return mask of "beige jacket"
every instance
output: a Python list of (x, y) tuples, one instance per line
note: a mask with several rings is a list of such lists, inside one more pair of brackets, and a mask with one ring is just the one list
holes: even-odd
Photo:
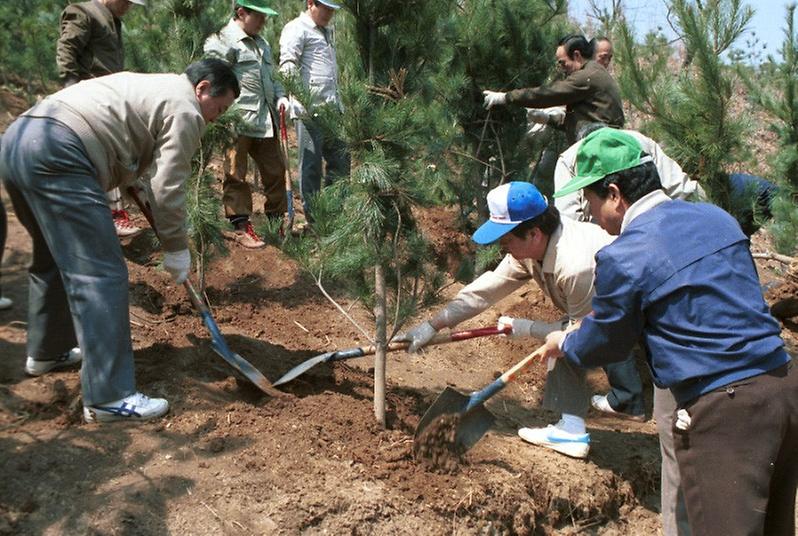
[[(643, 150), (651, 156), (659, 174), (663, 189), (668, 196), (673, 199), (688, 199), (695, 195), (699, 197), (706, 197), (696, 180), (690, 179), (677, 162), (671, 159), (655, 141), (634, 130), (622, 130), (639, 141)], [(581, 221), (590, 221), (591, 217), (589, 206), (584, 196), (583, 189), (576, 192), (555, 199), (555, 205), (562, 215)], [(562, 189), (576, 174), (576, 155), (583, 141), (579, 140), (560, 155), (556, 164), (554, 176), (554, 192)]]
[(440, 314), (447, 327), (453, 327), (461, 322), (478, 314), (520, 288), (530, 280), (534, 280), (556, 307), (568, 316), (570, 321), (577, 321), (591, 312), (594, 287), (595, 253), (615, 239), (595, 224), (575, 221), (563, 218), (560, 226), (550, 237), (542, 263), (531, 259), (519, 260), (508, 254), (494, 271), (487, 272), (462, 289)]
[(57, 92), (22, 115), (53, 118), (70, 127), (82, 141), (97, 172), (97, 179), (106, 191), (116, 187), (124, 188), (141, 176), (149, 177), (150, 201), (164, 251), (176, 251), (187, 248), (184, 183), (191, 173), (191, 160), (199, 145), (206, 125), (192, 84), (185, 75), (169, 74), (142, 74), (124, 72), (81, 82)]
[(248, 36), (235, 19), (231, 19), (226, 26), (206, 40), (204, 47), (205, 55), (227, 61), (233, 69), (240, 83), (241, 91), (235, 105), (241, 112), (244, 124), (239, 127), (239, 134), (250, 137), (261, 138), (276, 137), (275, 119), (277, 116), (276, 103), (278, 99), (286, 95), (283, 86), (273, 78), (274, 72), (271, 49), (267, 41), (260, 36)]

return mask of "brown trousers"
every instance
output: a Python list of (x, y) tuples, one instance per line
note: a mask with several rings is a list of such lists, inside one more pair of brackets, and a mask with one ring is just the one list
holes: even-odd
[(258, 138), (239, 136), (235, 146), (227, 152), (224, 164), (223, 203), (226, 216), (245, 215), (249, 216), (253, 210), (252, 190), (246, 179), (248, 168), (248, 156), (252, 157), (259, 170), (265, 196), (264, 213), (270, 217), (280, 217), (287, 211), (285, 176), (285, 168), (278, 138)]
[(794, 534), (796, 489), (798, 482), (798, 371), (794, 361), (769, 372), (722, 387), (699, 397), (685, 406), (692, 420), (689, 430), (683, 431), (673, 428), (674, 441), (691, 532), (694, 536), (721, 535), (760, 535), (777, 536)]

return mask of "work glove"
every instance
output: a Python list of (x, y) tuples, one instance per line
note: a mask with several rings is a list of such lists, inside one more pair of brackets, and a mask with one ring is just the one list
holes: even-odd
[(549, 117), (549, 123), (553, 123), (558, 125), (562, 125), (565, 119), (566, 111), (565, 107), (561, 106), (553, 107), (546, 109), (546, 111)]
[(484, 106), (487, 110), (493, 107), (493, 106), (506, 104), (506, 93), (502, 92), (496, 92), (488, 90), (483, 90), (484, 100)]
[(437, 334), (437, 330), (431, 325), (429, 321), (427, 321), (414, 327), (404, 334), (398, 336), (393, 340), (400, 341), (411, 342), (407, 349), (407, 353), (415, 353), (428, 344), (433, 338)]
[(549, 119), (549, 113), (546, 109), (530, 108), (527, 111), (527, 121), (532, 123), (547, 124)]
[(283, 109), (287, 115), (290, 115), (291, 107), (291, 101), (289, 97), (283, 96), (278, 99), (276, 105), (277, 103), (277, 109), (279, 113)]
[(508, 335), (511, 339), (518, 339), (532, 337), (543, 341), (549, 333), (560, 330), (564, 327), (562, 321), (554, 322), (551, 323), (520, 318), (514, 318), (507, 316), (501, 316), (498, 321), (497, 326), (498, 329), (503, 329), (507, 326), (512, 327), (512, 333)]
[(163, 262), (164, 269), (167, 270), (177, 284), (181, 284), (187, 279), (191, 263), (191, 257), (188, 248), (174, 252), (165, 252)]

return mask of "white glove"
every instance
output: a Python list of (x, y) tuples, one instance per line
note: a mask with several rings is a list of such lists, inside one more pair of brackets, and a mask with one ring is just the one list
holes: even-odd
[(191, 264), (191, 257), (188, 249), (184, 249), (176, 252), (164, 252), (163, 265), (165, 270), (167, 270), (177, 284), (181, 284), (187, 279)]
[(278, 112), (284, 109), (286, 114), (291, 114), (291, 101), (289, 97), (283, 96), (278, 99), (276, 104)]
[(561, 106), (546, 109), (549, 117), (549, 122), (561, 125), (563, 124), (565, 118), (566, 112), (565, 108)]
[(498, 321), (497, 326), (500, 330), (509, 325), (512, 329), (512, 333), (508, 336), (512, 339), (516, 339), (532, 337), (537, 339), (544, 340), (549, 333), (561, 330), (563, 326), (561, 321), (550, 323), (520, 318), (514, 318), (506, 316), (501, 316)]
[(411, 329), (406, 333), (396, 338), (395, 340), (411, 342), (407, 349), (407, 353), (415, 353), (428, 344), (433, 338), (437, 334), (437, 330), (431, 325), (429, 321), (427, 321)]
[(303, 116), (307, 114), (306, 110), (300, 101), (293, 97), (289, 97), (290, 100), (289, 117), (292, 120), (300, 119)]
[(506, 104), (506, 93), (502, 92), (496, 92), (488, 90), (483, 90), (484, 100), (484, 106), (487, 110), (493, 107), (493, 106)]
[(528, 108), (527, 111), (527, 121), (530, 122), (542, 124), (547, 124), (549, 119), (549, 113), (547, 110), (535, 108)]

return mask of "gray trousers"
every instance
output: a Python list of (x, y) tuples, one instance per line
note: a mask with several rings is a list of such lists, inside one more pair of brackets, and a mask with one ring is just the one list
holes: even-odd
[[(297, 130), (299, 153), (300, 188), (305, 216), (308, 222), (313, 222), (311, 207), (313, 198), (320, 190), (322, 186), (322, 177), (325, 186), (331, 184), (336, 177), (349, 175), (350, 169), (350, 156), (346, 151), (345, 145), (339, 140), (325, 140), (322, 132), (310, 121), (306, 122), (298, 121), (296, 125)], [(326, 175), (324, 171), (324, 162), (326, 162)]]
[(677, 406), (675, 399), (670, 390), (654, 387), (654, 402), (653, 414), (656, 421), (659, 436), (662, 462), (661, 467), (661, 511), (664, 536), (689, 536), (690, 532), (685, 501), (681, 483), (680, 474), (675, 452), (673, 432), (673, 419)]
[[(590, 399), (592, 394), (586, 379), (586, 370), (571, 364), (565, 359), (558, 359), (554, 368), (547, 376), (543, 401), (543, 408), (558, 413), (565, 413), (585, 418), (590, 406)], [(610, 364), (604, 368), (610, 384), (609, 401), (623, 401), (612, 406), (617, 411), (624, 411), (634, 415), (646, 413), (643, 405), (642, 386), (635, 363), (634, 355), (630, 355), (624, 362)], [(616, 409), (616, 405), (622, 406)]]
[(544, 389), (544, 395), (542, 403), (543, 408), (559, 414), (566, 413), (584, 418), (590, 406), (590, 398), (592, 393), (586, 379), (586, 370), (571, 364), (565, 359), (557, 359), (554, 368), (548, 373)]
[(115, 231), (106, 196), (96, 178), (96, 172), (81, 141), (73, 131), (58, 121), (46, 118), (21, 117), (10, 126), (4, 135), (0, 158), (0, 171), (18, 218), (33, 239), (33, 260), (29, 270), (28, 336), (27, 345), (28, 355), (35, 359), (48, 360), (79, 345), (84, 355), (81, 371), (83, 405), (95, 405), (120, 399), (135, 392), (134, 364), (129, 324), (127, 267)]

